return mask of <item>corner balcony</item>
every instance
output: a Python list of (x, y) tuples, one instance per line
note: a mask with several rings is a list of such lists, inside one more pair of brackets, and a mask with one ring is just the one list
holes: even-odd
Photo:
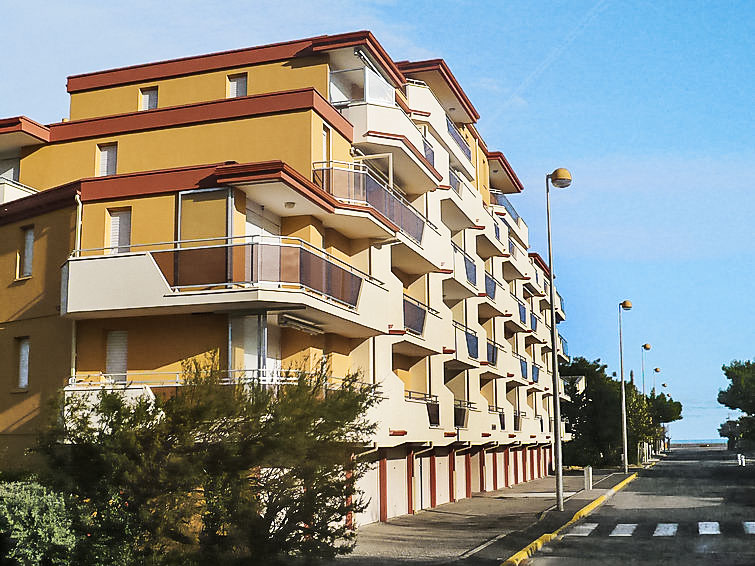
[(473, 257), (456, 244), (452, 242), (451, 244), (453, 253), (451, 269), (442, 272), (450, 276), (443, 280), (443, 294), (445, 299), (458, 300), (474, 297), (478, 295), (477, 284), (477, 266)]
[(529, 327), (527, 306), (519, 299), (510, 293), (507, 299), (506, 312), (504, 322), (505, 328), (510, 331), (516, 333), (524, 332), (529, 333), (531, 332)]
[(438, 186), (445, 189), (441, 198), (441, 218), (443, 222), (452, 232), (456, 232), (475, 227), (477, 222), (475, 211), (476, 200), (479, 196), (462, 178), (455, 170), (448, 169), (448, 185)]
[(397, 228), (398, 243), (394, 245), (393, 256), (395, 265), (407, 273), (427, 273), (439, 269), (442, 262), (440, 247), (441, 236), (436, 226), (398, 191), (393, 188), (390, 182), (383, 180), (379, 174), (361, 163), (337, 162), (317, 162), (313, 164), (313, 177), (315, 184), (345, 204), (367, 207), (377, 212)]
[(528, 278), (529, 266), (529, 259), (526, 253), (519, 244), (515, 242), (512, 238), (508, 238), (507, 252), (504, 256), (503, 266), (504, 276), (507, 280), (524, 279)]
[(388, 292), (383, 283), (343, 261), (298, 238), (265, 236), (226, 238), (226, 243), (218, 245), (224, 239), (180, 241), (134, 247), (127, 253), (111, 253), (112, 249), (78, 251), (63, 265), (61, 314), (73, 318), (100, 318), (257, 309), (296, 310), (296, 314), (315, 324), (324, 332), (332, 332), (349, 337), (367, 337), (387, 332), (388, 327), (400, 318), (400, 312), (387, 307)]
[(330, 72), (330, 92), (331, 102), (354, 126), (354, 145), (368, 154), (390, 154), (394, 172), (414, 194), (421, 194), (435, 189), (442, 178), (434, 166), (434, 152), (427, 151), (433, 147), (412, 121), (395, 102), (395, 89), (368, 67)]

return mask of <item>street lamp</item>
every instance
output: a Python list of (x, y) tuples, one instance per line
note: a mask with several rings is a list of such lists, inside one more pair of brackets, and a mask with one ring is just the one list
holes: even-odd
[(626, 403), (625, 384), (623, 360), (622, 316), (622, 310), (629, 310), (633, 307), (630, 300), (625, 300), (618, 304), (619, 334), (620, 358), (621, 394), (621, 407), (622, 429), (623, 457), (623, 469), (624, 473), (628, 473), (627, 421), (626, 414)]
[(655, 391), (655, 378), (656, 378), (655, 374), (661, 372), (661, 368), (656, 367), (653, 371), (654, 371), (653, 380), (653, 391)]
[(551, 225), (550, 198), (550, 184), (557, 188), (566, 188), (571, 184), (572, 178), (570, 172), (564, 168), (557, 168), (550, 174), (546, 175), (545, 183), (546, 193), (548, 256), (548, 261), (550, 288), (551, 334), (551, 348), (554, 424), (554, 464), (556, 476), (556, 493), (557, 507), (559, 511), (564, 511), (563, 492), (563, 481), (561, 435), (560, 402), (560, 394), (558, 370), (558, 363), (557, 334), (555, 308), (555, 293)]
[(651, 349), (651, 345), (648, 343), (646, 343), (642, 345), (642, 389), (643, 397), (645, 394), (645, 371), (644, 367), (645, 355), (645, 351), (647, 351)]

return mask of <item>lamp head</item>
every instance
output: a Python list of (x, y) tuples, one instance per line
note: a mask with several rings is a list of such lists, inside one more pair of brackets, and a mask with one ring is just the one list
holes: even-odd
[(646, 343), (642, 345), (642, 348), (645, 350), (649, 350), (651, 349), (651, 345), (648, 343)]
[(661, 372), (661, 368), (656, 367), (655, 369), (654, 367), (654, 371), (655, 373), (659, 373)]
[(556, 168), (549, 176), (550, 180), (554, 187), (559, 188), (565, 188), (571, 185), (572, 179), (571, 174), (568, 169), (562, 168)]
[(632, 307), (633, 306), (631, 301), (629, 300), (625, 300), (620, 303), (620, 307), (624, 310), (630, 310)]

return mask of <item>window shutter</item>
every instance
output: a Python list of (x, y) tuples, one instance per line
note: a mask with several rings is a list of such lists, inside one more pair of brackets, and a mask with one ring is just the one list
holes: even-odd
[(24, 230), (24, 244), (20, 274), (23, 277), (31, 276), (32, 272), (34, 236), (34, 232), (33, 228), (28, 228)]
[(111, 253), (126, 253), (130, 251), (131, 215), (131, 210), (125, 210), (121, 211), (111, 211), (110, 243)]
[(247, 78), (246, 74), (242, 74), (244, 75), (240, 75), (229, 77), (229, 98), (242, 97), (247, 95)]
[(19, 356), (18, 379), (18, 387), (25, 390), (28, 386), (29, 380), (29, 364), (30, 342), (28, 338), (23, 338), (19, 340)]
[(101, 176), (116, 175), (117, 156), (117, 144), (108, 144), (99, 146), (100, 154), (100, 160), (99, 175)]
[(126, 382), (127, 364), (128, 340), (128, 335), (127, 331), (108, 331), (107, 335), (106, 354), (106, 372), (114, 381)]

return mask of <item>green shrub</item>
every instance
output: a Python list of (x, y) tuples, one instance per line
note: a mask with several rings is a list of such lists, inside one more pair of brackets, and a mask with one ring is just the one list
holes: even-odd
[(0, 484), (0, 544), (4, 557), (0, 564), (12, 564), (20, 566), (34, 566), (38, 565), (65, 566), (71, 563), (69, 559), (76, 542), (67, 508), (63, 496), (33, 482), (9, 482)]

